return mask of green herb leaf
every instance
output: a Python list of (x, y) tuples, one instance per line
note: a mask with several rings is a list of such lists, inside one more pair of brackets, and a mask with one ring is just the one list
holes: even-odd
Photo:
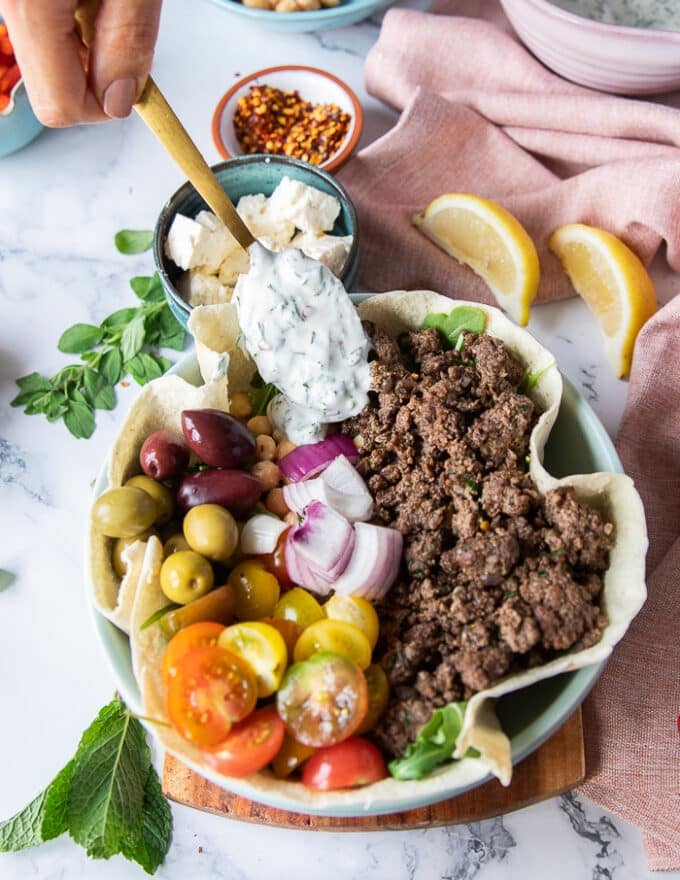
[(99, 365), (99, 371), (104, 378), (111, 386), (116, 386), (122, 375), (122, 366), (123, 362), (122, 355), (118, 348), (107, 350), (103, 355)]
[(95, 425), (94, 415), (91, 408), (85, 403), (73, 401), (68, 404), (63, 416), (64, 423), (72, 435), (79, 439), (86, 439), (90, 437), (94, 431)]
[(119, 700), (115, 700), (102, 709), (92, 725), (84, 732), (77, 749), (68, 805), (68, 818), (69, 832), (75, 841), (87, 849), (88, 855), (106, 859), (122, 850), (132, 829), (137, 828), (143, 807), (145, 786), (151, 765), (150, 754), (143, 728)]
[(475, 333), (482, 333), (486, 325), (486, 314), (483, 310), (473, 306), (460, 306), (453, 309), (448, 315), (444, 313), (432, 313), (426, 316), (422, 325), (424, 329), (432, 327), (437, 329), (445, 342), (458, 351), (463, 347), (460, 337), (463, 331)]
[(0, 824), (0, 852), (14, 852), (38, 845), (66, 831), (64, 805), (68, 795), (73, 763), (72, 761), (62, 769), (54, 780), (21, 811)]
[(151, 248), (153, 243), (153, 230), (133, 230), (123, 229), (116, 233), (114, 237), (114, 244), (120, 253), (128, 255), (143, 253)]
[(186, 341), (186, 334), (182, 326), (173, 315), (169, 308), (165, 307), (157, 316), (157, 327), (158, 333), (157, 344), (161, 347), (169, 348), (175, 350), (180, 351), (184, 349)]
[(64, 353), (78, 354), (87, 351), (100, 343), (104, 334), (104, 330), (100, 327), (88, 324), (81, 323), (77, 323), (65, 331), (60, 338), (58, 345), (58, 349)]
[(134, 307), (128, 307), (116, 311), (110, 315), (103, 321), (101, 326), (110, 329), (117, 329), (124, 328), (138, 315), (138, 309)]
[(435, 710), (430, 720), (419, 732), (414, 742), (409, 743), (403, 756), (390, 762), (388, 766), (391, 775), (399, 780), (421, 779), (430, 774), (435, 767), (442, 763), (452, 760), (456, 742), (461, 731), (467, 702), (455, 702)]
[(168, 613), (173, 610), (181, 606), (175, 603), (170, 603), (155, 611), (139, 626), (140, 631), (144, 630), (158, 621)]
[(278, 388), (274, 385), (270, 383), (265, 383), (261, 387), (256, 389), (251, 395), (251, 399), (254, 416), (265, 414), (269, 403), (274, 397), (280, 393)]
[(44, 814), (41, 829), (42, 840), (47, 841), (59, 836), (68, 830), (68, 806), (70, 790), (74, 767), (74, 760), (71, 760), (59, 773), (48, 787), (46, 793)]
[(145, 342), (145, 319), (144, 315), (138, 313), (126, 327), (121, 338), (120, 347), (123, 361), (127, 362), (140, 352)]
[(8, 571), (0, 568), (0, 592), (2, 592), (8, 588), (14, 583), (15, 579), (15, 575)]
[(520, 393), (528, 395), (530, 391), (532, 391), (540, 379), (554, 364), (550, 364), (541, 369), (533, 372), (526, 368), (522, 379), (518, 387)]
[(172, 828), (172, 819), (169, 807), (164, 795), (155, 769), (150, 767), (144, 790), (144, 797), (142, 811), (136, 828), (128, 836), (120, 848), (122, 853), (127, 859), (137, 862), (148, 874), (153, 874), (163, 861), (170, 845)]
[(155, 357), (143, 352), (136, 355), (130, 360), (125, 362), (124, 367), (125, 369), (139, 385), (143, 385), (154, 379), (159, 377), (163, 374), (163, 370)]

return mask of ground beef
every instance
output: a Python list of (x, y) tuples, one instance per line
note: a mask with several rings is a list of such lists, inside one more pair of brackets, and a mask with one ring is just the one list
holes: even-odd
[(458, 351), (447, 347), (435, 328), (407, 333), (397, 341), (369, 323), (365, 326), (373, 341), (371, 402), (359, 415), (343, 423), (342, 431), (352, 437), (360, 452), (358, 467), (375, 498), (374, 522), (399, 529), (404, 536), (403, 564), (399, 579), (377, 607), (382, 629), (376, 653), (391, 682), (391, 695), (387, 711), (371, 735), (388, 754), (399, 755), (436, 708), (489, 687), (509, 673), (545, 663), (561, 651), (596, 643), (607, 621), (599, 602), (614, 536), (613, 526), (600, 512), (580, 502), (569, 487), (556, 489), (541, 497), (528, 473), (529, 439), (539, 414), (533, 401), (520, 390), (525, 368), (500, 339), (465, 332)]

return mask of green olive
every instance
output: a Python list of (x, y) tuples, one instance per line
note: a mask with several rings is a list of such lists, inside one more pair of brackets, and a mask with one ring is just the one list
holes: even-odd
[(152, 535), (156, 534), (155, 529), (149, 529), (133, 537), (118, 538), (114, 545), (112, 553), (112, 561), (113, 567), (120, 578), (125, 576), (127, 568), (127, 563), (123, 557), (123, 555), (127, 548), (137, 541), (146, 541)]
[(166, 539), (163, 546), (163, 554), (165, 558), (178, 551), (189, 550), (191, 549), (182, 532), (176, 532)]
[(146, 492), (155, 500), (158, 508), (158, 512), (155, 525), (163, 525), (171, 519), (174, 507), (172, 494), (166, 486), (146, 475), (138, 475), (129, 479), (124, 486), (132, 486), (140, 489)]
[(213, 588), (214, 576), (212, 568), (207, 559), (191, 550), (173, 552), (162, 564), (160, 574), (160, 583), (162, 591), (173, 602), (184, 605), (206, 594)]
[(212, 560), (226, 562), (232, 555), (237, 548), (239, 536), (236, 521), (229, 511), (217, 504), (203, 504), (190, 509), (185, 516), (183, 523), (184, 536), (192, 549)]
[(106, 536), (114, 538), (133, 537), (150, 528), (155, 521), (158, 511), (157, 503), (146, 491), (132, 486), (110, 489), (97, 498), (92, 509), (92, 520), (95, 528)]

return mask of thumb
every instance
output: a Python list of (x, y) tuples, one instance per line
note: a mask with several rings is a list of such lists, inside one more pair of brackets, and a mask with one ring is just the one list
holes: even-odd
[(104, 0), (96, 17), (94, 35), (90, 48), (90, 79), (93, 90), (106, 114), (111, 117), (120, 118), (128, 116), (143, 88), (151, 67), (158, 29), (162, 0)]

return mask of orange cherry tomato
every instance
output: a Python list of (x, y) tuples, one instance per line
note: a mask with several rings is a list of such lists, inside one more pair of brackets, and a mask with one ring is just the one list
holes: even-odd
[(284, 734), (284, 724), (273, 705), (255, 711), (243, 720), (233, 726), (227, 738), (212, 748), (202, 750), (202, 755), (207, 765), (221, 774), (236, 777), (243, 777), (259, 771), (272, 761), (282, 745)]
[(171, 638), (164, 652), (162, 663), (162, 672), (164, 679), (174, 675), (178, 660), (191, 649), (199, 646), (216, 645), (218, 637), (225, 628), (222, 624), (206, 621), (189, 625), (179, 631)]
[(288, 664), (293, 663), (293, 654), (295, 645), (304, 628), (294, 621), (282, 618), (267, 617), (261, 619), (260, 623), (266, 623), (277, 629), (282, 636), (286, 645), (288, 656)]
[(350, 788), (370, 784), (386, 778), (388, 774), (385, 761), (379, 749), (371, 742), (360, 737), (351, 737), (341, 742), (319, 750), (307, 760), (302, 771), (302, 783), (311, 788), (324, 791)]
[(171, 724), (181, 736), (200, 747), (216, 745), (226, 739), (234, 723), (240, 721), (252, 712), (257, 700), (257, 685), (254, 673), (243, 660), (230, 652), (215, 645), (202, 645), (190, 649), (180, 657), (174, 667), (174, 674), (167, 679), (167, 711)]

